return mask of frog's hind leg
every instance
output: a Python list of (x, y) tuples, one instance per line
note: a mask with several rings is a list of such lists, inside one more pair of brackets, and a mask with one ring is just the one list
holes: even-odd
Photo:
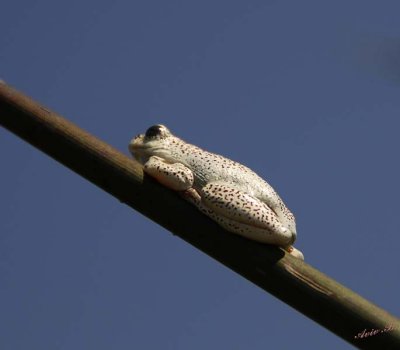
[(282, 225), (274, 211), (263, 202), (240, 190), (229, 184), (215, 182), (208, 184), (198, 191), (202, 200), (196, 204), (203, 212), (229, 231), (260, 242), (282, 246), (287, 246), (293, 243), (293, 235), (288, 228)]
[(290, 240), (291, 240), (290, 236), (284, 237), (278, 236), (272, 231), (268, 229), (264, 228), (260, 228), (248, 225), (231, 219), (221, 215), (219, 215), (209, 209), (207, 215), (217, 222), (217, 223), (228, 231), (259, 242), (264, 243), (276, 245), (289, 244)]

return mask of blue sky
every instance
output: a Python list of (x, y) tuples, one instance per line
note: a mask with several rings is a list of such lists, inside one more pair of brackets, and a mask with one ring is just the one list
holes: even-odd
[[(130, 138), (155, 123), (163, 123), (185, 140), (248, 165), (275, 187), (298, 218), (298, 248), (304, 252), (307, 262), (397, 316), (400, 315), (398, 270), (400, 170), (398, 158), (400, 118), (400, 4), (396, 1), (165, 1), (72, 1), (66, 2), (23, 0), (4, 3), (0, 25), (0, 78), (126, 153)], [(299, 348), (348, 349), (350, 345), (126, 206), (14, 136), (0, 128), (0, 155), (2, 162), (0, 189), (0, 348), (5, 349), (279, 349)]]

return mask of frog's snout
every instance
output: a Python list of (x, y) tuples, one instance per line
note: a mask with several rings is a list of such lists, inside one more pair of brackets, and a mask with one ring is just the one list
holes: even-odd
[(140, 154), (139, 149), (142, 144), (143, 135), (139, 134), (140, 135), (135, 136), (130, 142), (128, 146), (129, 151), (136, 160), (140, 162)]
[(143, 143), (144, 134), (139, 134), (137, 135), (131, 139), (131, 140), (128, 147), (130, 152), (133, 153), (134, 153), (136, 149), (137, 149), (139, 145)]
[(133, 156), (135, 152), (134, 146), (134, 142), (135, 138), (133, 138), (130, 142), (128, 146), (129, 151)]

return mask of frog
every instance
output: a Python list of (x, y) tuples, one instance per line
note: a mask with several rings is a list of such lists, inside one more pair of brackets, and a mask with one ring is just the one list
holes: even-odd
[(129, 143), (129, 150), (132, 155), (143, 167), (144, 173), (151, 177), (167, 188), (178, 192), (188, 201), (226, 230), (230, 232), (261, 243), (278, 246), (292, 256), (304, 260), (304, 254), (292, 246), (297, 237), (295, 217), (271, 185), (249, 168), (237, 162), (220, 155), (206, 151), (175, 136), (165, 125), (157, 124), (148, 128), (145, 133), (135, 136)]

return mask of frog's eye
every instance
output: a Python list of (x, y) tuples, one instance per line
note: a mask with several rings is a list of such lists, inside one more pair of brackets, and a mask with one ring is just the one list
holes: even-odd
[(162, 126), (160, 125), (154, 125), (147, 129), (146, 134), (145, 132), (145, 137), (154, 137), (160, 135), (162, 128)]

